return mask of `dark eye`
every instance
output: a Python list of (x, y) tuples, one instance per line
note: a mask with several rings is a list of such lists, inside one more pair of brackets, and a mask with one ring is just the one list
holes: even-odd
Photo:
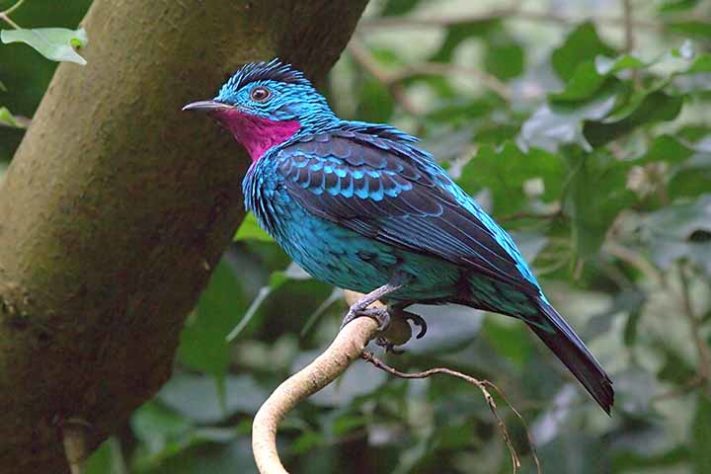
[(253, 88), (250, 95), (251, 99), (257, 102), (262, 102), (266, 100), (270, 97), (271, 93), (266, 87), (260, 86)]

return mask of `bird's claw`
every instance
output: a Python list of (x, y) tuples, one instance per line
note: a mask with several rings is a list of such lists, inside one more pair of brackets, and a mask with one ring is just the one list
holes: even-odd
[(405, 350), (398, 348), (395, 343), (390, 342), (387, 338), (383, 337), (379, 337), (375, 339), (375, 344), (381, 347), (383, 347), (386, 353), (391, 353), (395, 355), (400, 355), (405, 353)]
[[(422, 317), (414, 313), (398, 308), (376, 307), (361, 307), (357, 305), (353, 305), (345, 316), (341, 325), (341, 329), (354, 320), (360, 317), (369, 317), (375, 320), (378, 324), (378, 331), (385, 334), (376, 338), (375, 343), (380, 346), (385, 348), (386, 353), (401, 354), (406, 351), (397, 348), (405, 343), (406, 339), (396, 344), (392, 342), (387, 338), (393, 334), (387, 334), (386, 331), (391, 325), (391, 318), (394, 317), (405, 322), (400, 324), (409, 325), (410, 322), (419, 329), (415, 337), (418, 339), (422, 338), (427, 332), (427, 323)], [(410, 330), (408, 328), (407, 333), (407, 339), (409, 339)]]
[(378, 324), (378, 331), (382, 332), (390, 325), (390, 314), (387, 308), (383, 307), (369, 307), (365, 308), (351, 307), (342, 322), (341, 329), (354, 320), (360, 317), (368, 317), (374, 319)]
[(419, 332), (416, 336), (415, 335), (416, 339), (420, 339), (426, 335), (428, 327), (426, 322), (424, 318), (417, 314), (410, 312), (402, 310), (401, 314), (406, 321), (410, 321), (419, 328)]

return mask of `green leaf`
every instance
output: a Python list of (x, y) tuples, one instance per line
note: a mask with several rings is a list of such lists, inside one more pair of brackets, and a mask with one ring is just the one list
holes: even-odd
[(431, 58), (432, 61), (439, 62), (450, 62), (454, 52), (461, 43), (468, 39), (476, 37), (483, 37), (501, 26), (500, 20), (492, 19), (483, 20), (454, 24), (447, 29), (447, 33), (442, 44), (439, 49)]
[(228, 333), (242, 317), (247, 308), (242, 289), (232, 269), (226, 261), (222, 260), (217, 266), (208, 286), (204, 291), (193, 314), (188, 319), (181, 335), (181, 341), (178, 352), (178, 357), (181, 362), (195, 369), (202, 370), (213, 375), (220, 377), (225, 374), (229, 363), (230, 348), (225, 338)]
[(492, 192), (494, 215), (507, 215), (521, 210), (525, 208), (530, 199), (525, 190), (525, 185), (527, 181), (538, 178), (542, 179), (544, 186), (542, 197), (547, 202), (559, 197), (562, 181), (565, 173), (563, 161), (557, 156), (539, 149), (533, 149), (524, 154), (514, 143), (506, 142), (504, 146), (498, 149), (490, 145), (485, 145), (479, 148), (476, 156), (465, 165), (458, 183), (469, 193), (473, 194), (485, 188)]
[(632, 69), (639, 69), (647, 65), (636, 57), (628, 55), (623, 55), (613, 59), (603, 56), (597, 56), (594, 61), (589, 61), (581, 62), (576, 68), (573, 74), (567, 82), (563, 91), (549, 95), (552, 101), (578, 101), (590, 98), (597, 92), (601, 90), (606, 83), (615, 74), (622, 71)]
[(597, 252), (605, 237), (606, 232), (619, 212), (634, 202), (634, 196), (626, 187), (627, 171), (629, 164), (619, 161), (604, 153), (587, 154), (570, 152), (566, 155), (571, 170), (567, 179), (568, 185), (564, 207), (572, 219), (573, 240), (578, 257), (584, 259), (591, 257)]
[(420, 0), (388, 0), (383, 9), (381, 13), (382, 16), (397, 16), (405, 14), (409, 12), (415, 8), (420, 2)]
[(691, 202), (679, 203), (672, 205), (650, 214), (644, 219), (640, 231), (641, 238), (648, 245), (652, 259), (661, 269), (668, 269), (676, 260), (684, 258), (696, 263), (707, 275), (711, 275), (711, 194), (706, 194)]
[(3, 125), (14, 128), (25, 128), (21, 123), (17, 121), (7, 107), (0, 107), (0, 125)]
[(645, 164), (655, 162), (666, 162), (672, 164), (678, 164), (685, 161), (694, 154), (694, 150), (680, 142), (676, 137), (669, 135), (660, 135), (654, 139), (650, 147), (644, 155), (635, 161), (636, 164)]
[(594, 147), (598, 147), (624, 135), (641, 126), (647, 124), (675, 119), (681, 111), (684, 101), (683, 97), (670, 95), (660, 90), (656, 90), (644, 96), (631, 110), (627, 108), (621, 113), (617, 113), (602, 120), (587, 120), (583, 127), (583, 134), (587, 141)]
[(683, 34), (687, 36), (696, 37), (705, 40), (711, 38), (711, 29), (708, 22), (695, 20), (683, 20), (681, 21), (672, 21), (666, 22), (666, 26), (670, 31)]
[(703, 390), (699, 390), (696, 410), (692, 430), (692, 437), (691, 450), (693, 463), (698, 473), (707, 472), (711, 471), (711, 399)]
[(587, 61), (578, 65), (575, 71), (566, 84), (564, 90), (558, 93), (551, 94), (550, 99), (556, 101), (577, 101), (589, 98), (602, 87), (607, 78), (607, 74), (600, 74), (595, 64), (591, 61)]
[(127, 474), (129, 472), (124, 460), (120, 441), (115, 437), (110, 437), (101, 444), (99, 448), (94, 451), (87, 460), (84, 472), (86, 474)]
[(131, 425), (133, 434), (140, 440), (147, 453), (152, 454), (157, 454), (165, 450), (168, 444), (183, 437), (193, 429), (193, 424), (186, 418), (154, 401), (151, 401), (138, 408), (131, 418)]
[(552, 152), (557, 152), (562, 145), (575, 144), (586, 150), (592, 150), (583, 133), (583, 120), (600, 120), (613, 110), (616, 102), (616, 96), (613, 92), (599, 96), (581, 105), (574, 106), (569, 104), (543, 104), (522, 126), (518, 141), (523, 147), (537, 147)]
[(524, 51), (521, 45), (517, 42), (508, 34), (502, 32), (489, 35), (488, 47), (486, 49), (484, 63), (486, 71), (495, 76), (503, 80), (508, 80), (519, 76), (524, 72), (525, 64), (525, 58)]
[(253, 377), (246, 375), (234, 376), (230, 375), (224, 378), (225, 394), (224, 400), (220, 399), (219, 389), (213, 377), (183, 373), (179, 373), (173, 376), (169, 382), (162, 388), (158, 395), (160, 401), (186, 417), (198, 423), (214, 423), (219, 422), (238, 412), (252, 415), (256, 412), (267, 397), (267, 392), (257, 384)]
[(273, 240), (259, 225), (255, 216), (252, 212), (248, 212), (245, 216), (235, 235), (233, 240), (236, 241), (253, 240), (265, 242), (273, 242)]
[(699, 0), (665, 0), (659, 4), (658, 11), (661, 13), (667, 13), (678, 12), (688, 10), (694, 8), (699, 2)]
[(706, 53), (702, 53), (695, 57), (692, 63), (686, 71), (686, 73), (707, 73), (711, 72), (711, 54)]
[(365, 121), (380, 122), (385, 122), (389, 120), (395, 108), (395, 104), (392, 96), (383, 84), (370, 76), (368, 76), (363, 79), (360, 92), (360, 100), (357, 107), (356, 116)]
[(15, 42), (19, 42), (27, 44), (49, 59), (56, 61), (62, 61), (73, 62), (82, 65), (86, 65), (86, 60), (75, 51), (75, 48), (85, 47), (88, 41), (85, 29), (81, 28), (74, 30), (62, 28), (39, 28), (35, 29), (27, 29), (5, 30), (0, 31), (0, 40), (6, 44)]
[(592, 22), (585, 22), (576, 27), (567, 37), (563, 44), (553, 52), (551, 59), (553, 68), (560, 78), (567, 82), (573, 76), (579, 64), (590, 61), (594, 61), (595, 57), (599, 55), (611, 57), (615, 56), (615, 50), (606, 44), (600, 39)]
[(491, 317), (485, 319), (483, 333), (488, 340), (498, 353), (515, 364), (521, 370), (534, 350), (530, 333), (525, 326), (516, 322)]

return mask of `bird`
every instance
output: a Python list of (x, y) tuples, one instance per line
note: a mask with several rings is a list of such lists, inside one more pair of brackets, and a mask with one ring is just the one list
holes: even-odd
[[(456, 304), (513, 317), (523, 321), (561, 361), (609, 416), (614, 400), (613, 382), (574, 330), (547, 300), (538, 281), (509, 234), (499, 226), (472, 197), (460, 188), (429, 152), (418, 146), (418, 139), (392, 126), (339, 118), (303, 72), (277, 58), (243, 64), (221, 87), (215, 98), (188, 103), (182, 110), (207, 112), (245, 148), (252, 162), (241, 184), (246, 208), (254, 214), (261, 227), (310, 275), (337, 287), (366, 294), (349, 309), (343, 324), (361, 316), (375, 317), (383, 327), (391, 316), (413, 304)], [(378, 299), (387, 303), (386, 310), (367, 308)], [(416, 324), (425, 325), (421, 319), (405, 312)]]

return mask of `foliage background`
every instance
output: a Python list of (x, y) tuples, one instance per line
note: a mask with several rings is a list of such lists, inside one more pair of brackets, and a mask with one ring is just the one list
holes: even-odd
[[(603, 0), (494, 2), (374, 0), (324, 90), (341, 117), (390, 122), (420, 136), (466, 190), (475, 195), (516, 238), (552, 300), (578, 330), (616, 382), (617, 402), (612, 418), (604, 415), (524, 326), (506, 318), (453, 307), (420, 309), (431, 325), (428, 337), (408, 343), (406, 355), (387, 357), (398, 369), (413, 370), (445, 365), (497, 383), (526, 418), (545, 473), (711, 473), (711, 117), (707, 111), (711, 90), (711, 4), (693, 0), (635, 1)], [(154, 400), (140, 408), (126, 427), (103, 445), (91, 460), (89, 472), (186, 473), (255, 472), (249, 445), (250, 418), (274, 386), (320, 351), (334, 336), (344, 309), (339, 292), (305, 275), (247, 218), (185, 327), (173, 377)], [(459, 381), (436, 378), (418, 381), (395, 380), (364, 363), (356, 363), (339, 382), (302, 404), (283, 425), (280, 449), (293, 472), (494, 473), (511, 471), (509, 457), (489, 410), (477, 391)], [(17, 116), (31, 118), (55, 67), (25, 45), (0, 45), (0, 104)], [(12, 17), (21, 26), (77, 26), (90, 1), (28, 0)], [(527, 472), (534, 472), (526, 431), (508, 409), (501, 408)], [(0, 163), (6, 167), (23, 134), (22, 128), (0, 127)], [(234, 342), (226, 343), (225, 336), (240, 323)]]

